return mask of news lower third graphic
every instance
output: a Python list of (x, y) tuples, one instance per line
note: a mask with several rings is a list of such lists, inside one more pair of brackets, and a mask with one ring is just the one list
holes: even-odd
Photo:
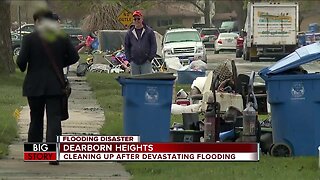
[(139, 142), (140, 140), (139, 136), (59, 136), (57, 143), (24, 143), (24, 161), (28, 162), (37, 161), (61, 161), (66, 162), (71, 161), (75, 162), (104, 161), (114, 162), (125, 161), (259, 161), (259, 143), (145, 143)]
[(56, 161), (57, 159), (57, 144), (55, 143), (25, 143), (24, 146), (24, 161)]

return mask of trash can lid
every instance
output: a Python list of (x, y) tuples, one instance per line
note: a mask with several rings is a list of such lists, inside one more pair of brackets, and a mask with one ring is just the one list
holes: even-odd
[(259, 74), (263, 79), (267, 77), (267, 75), (274, 75), (299, 66), (303, 64), (309, 63), (309, 62), (320, 59), (320, 43), (318, 42), (312, 44), (305, 46), (304, 46), (296, 50), (292, 53), (280, 60), (278, 62), (271, 66), (263, 69), (259, 72)]
[(119, 76), (119, 78), (131, 79), (135, 79), (150, 80), (175, 80), (176, 78), (177, 77), (172, 74), (174, 73), (151, 73), (149, 74), (136, 75), (130, 76)]

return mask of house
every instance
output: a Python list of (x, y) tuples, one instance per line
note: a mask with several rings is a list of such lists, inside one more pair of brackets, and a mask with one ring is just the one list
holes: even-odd
[(318, 23), (316, 24), (320, 25), (320, 14), (319, 16), (316, 12), (315, 14), (309, 15), (308, 14), (306, 15), (302, 18), (301, 17), (300, 27), (300, 31), (305, 32), (307, 32), (309, 29), (309, 24), (314, 23)]
[(215, 16), (214, 15), (212, 19), (214, 26), (219, 27), (221, 26), (219, 25), (221, 25), (223, 21), (233, 21), (237, 20), (237, 15), (235, 11), (231, 11), (233, 12), (223, 13), (216, 13)]
[(151, 7), (141, 12), (144, 14), (144, 20), (148, 25), (161, 34), (164, 34), (167, 29), (171, 28), (180, 27), (184, 27), (188, 28), (192, 27), (192, 24), (200, 21), (201, 17), (203, 17), (203, 13), (198, 10), (195, 6), (190, 3), (186, 2), (170, 2), (166, 1), (160, 2), (155, 1), (157, 2)]

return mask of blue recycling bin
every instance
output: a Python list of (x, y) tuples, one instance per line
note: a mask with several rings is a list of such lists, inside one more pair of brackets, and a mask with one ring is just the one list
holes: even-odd
[(172, 103), (173, 87), (175, 77), (172, 74), (166, 75), (161, 75), (157, 74), (131, 77), (119, 77), (117, 80), (122, 86), (123, 105), (124, 121), (124, 135), (135, 135), (140, 136), (140, 142), (169, 142), (170, 132), (171, 107)]
[(178, 77), (177, 83), (180, 84), (192, 84), (194, 80), (198, 77), (205, 77), (206, 73), (205, 71), (193, 71), (186, 70), (182, 71), (177, 71)]
[(314, 33), (320, 32), (319, 31), (319, 25), (316, 23), (313, 23), (309, 24), (309, 32)]
[(320, 146), (320, 73), (301, 73), (302, 71), (297, 68), (301, 65), (315, 60), (320, 59), (320, 43), (315, 43), (300, 48), (270, 67), (263, 69), (258, 74), (265, 80), (268, 97), (268, 102), (270, 103), (271, 109), (272, 129), (274, 145), (273, 146), (278, 148), (279, 152), (289, 146), (289, 153), (294, 156), (316, 156), (318, 153), (318, 146)]
[(306, 40), (307, 42), (306, 35), (307, 34), (299, 34), (298, 37), (298, 43), (299, 47), (307, 45), (307, 43)]

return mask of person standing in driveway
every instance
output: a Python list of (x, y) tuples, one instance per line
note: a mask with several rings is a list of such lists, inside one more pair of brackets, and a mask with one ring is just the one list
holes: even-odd
[(134, 11), (133, 15), (134, 21), (134, 25), (128, 31), (125, 38), (125, 54), (130, 63), (131, 69), (131, 74), (134, 75), (145, 74), (152, 73), (152, 67), (151, 62), (156, 55), (157, 47), (156, 39), (155, 34), (152, 29), (143, 22), (143, 17), (141, 11)]

